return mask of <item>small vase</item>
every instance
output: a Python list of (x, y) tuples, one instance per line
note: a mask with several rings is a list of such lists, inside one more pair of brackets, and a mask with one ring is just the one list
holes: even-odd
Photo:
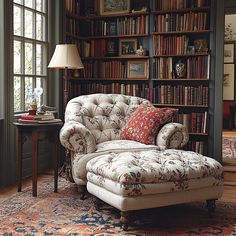
[(185, 76), (186, 70), (186, 66), (184, 62), (180, 61), (178, 61), (175, 65), (175, 70), (177, 78), (184, 78)]
[(33, 115), (36, 115), (37, 109), (37, 102), (34, 100), (32, 100), (29, 107), (30, 109), (29, 108), (29, 113)]

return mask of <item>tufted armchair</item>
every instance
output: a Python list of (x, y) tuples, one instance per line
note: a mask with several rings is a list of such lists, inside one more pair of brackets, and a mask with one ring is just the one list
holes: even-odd
[(121, 129), (126, 123), (131, 114), (135, 111), (140, 104), (152, 104), (147, 100), (136, 97), (117, 94), (91, 94), (74, 98), (68, 102), (65, 113), (65, 123), (60, 133), (60, 140), (62, 144), (70, 154), (71, 168), (73, 179), (77, 185), (86, 185), (87, 181), (86, 176), (86, 164), (93, 158), (106, 153), (113, 152), (121, 152), (133, 150), (140, 150), (156, 148), (163, 150), (171, 148), (178, 149), (185, 145), (188, 140), (188, 133), (183, 125), (176, 123), (169, 123), (164, 125), (159, 132), (156, 138), (158, 142), (158, 147), (154, 145), (148, 145), (132, 140), (122, 140), (120, 136)]

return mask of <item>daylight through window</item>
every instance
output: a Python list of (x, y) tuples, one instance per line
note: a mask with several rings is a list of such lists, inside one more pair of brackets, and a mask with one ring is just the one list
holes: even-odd
[(14, 78), (14, 112), (28, 111), (31, 98), (26, 92), (37, 87), (43, 87), (43, 94), (38, 101), (38, 106), (42, 104), (46, 98), (46, 78), (47, 72), (46, 68), (47, 62), (47, 22), (48, 16), (47, 11), (46, 0), (14, 0), (13, 11), (13, 34), (14, 38), (13, 45), (14, 56), (13, 54), (14, 66), (13, 74)]

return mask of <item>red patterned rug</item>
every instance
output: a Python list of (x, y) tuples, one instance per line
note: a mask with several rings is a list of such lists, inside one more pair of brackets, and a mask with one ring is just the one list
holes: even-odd
[(236, 137), (223, 137), (222, 142), (222, 157), (224, 162), (233, 163), (235, 163), (236, 165)]
[(205, 207), (205, 203), (202, 202), (165, 207), (137, 212), (129, 231), (123, 233), (119, 220), (119, 211), (105, 203), (100, 212), (94, 208), (94, 197), (88, 195), (86, 200), (82, 201), (79, 197), (76, 186), (63, 179), (59, 180), (59, 193), (52, 193), (53, 181), (51, 177), (50, 179), (39, 182), (38, 193), (38, 197), (31, 197), (31, 187), (24, 189), (22, 193), (17, 193), (8, 199), (0, 203), (0, 235), (8, 236), (15, 235), (68, 235), (72, 236), (81, 235), (86, 236), (91, 235), (127, 235), (142, 236), (147, 235), (154, 236), (182, 235), (180, 236), (201, 235), (236, 235), (236, 204), (230, 204), (221, 202), (217, 202), (217, 206), (214, 218), (209, 218)]

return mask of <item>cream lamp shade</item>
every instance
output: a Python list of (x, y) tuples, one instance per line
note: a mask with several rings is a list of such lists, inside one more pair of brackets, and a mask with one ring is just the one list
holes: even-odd
[(56, 47), (54, 53), (48, 66), (48, 68), (59, 68), (78, 69), (83, 69), (84, 67), (78, 52), (77, 47), (75, 44), (58, 44), (60, 45), (56, 45)]

